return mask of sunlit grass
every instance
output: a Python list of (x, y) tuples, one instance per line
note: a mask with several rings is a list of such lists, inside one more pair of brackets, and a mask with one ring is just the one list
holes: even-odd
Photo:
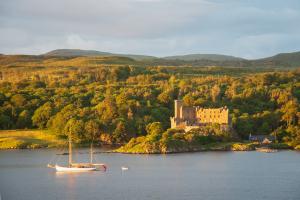
[(0, 149), (9, 149), (30, 148), (46, 148), (63, 146), (65, 145), (65, 141), (57, 137), (46, 130), (3, 130), (1, 131), (0, 132)]

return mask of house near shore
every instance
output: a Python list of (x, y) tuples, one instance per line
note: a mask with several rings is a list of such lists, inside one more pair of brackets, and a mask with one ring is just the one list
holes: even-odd
[(171, 123), (171, 128), (184, 129), (185, 131), (186, 132), (192, 129), (199, 128), (202, 126), (204, 126), (212, 124), (218, 124), (224, 130), (228, 130), (230, 125), (229, 113), (229, 109), (227, 107), (215, 108), (205, 108), (197, 106), (184, 106), (182, 100), (175, 100), (174, 106), (175, 112), (173, 113), (175, 113), (174, 117), (170, 117)]
[(262, 143), (263, 144), (269, 144), (274, 142), (275, 141), (275, 137), (271, 135), (254, 135), (250, 134), (249, 137), (249, 141)]

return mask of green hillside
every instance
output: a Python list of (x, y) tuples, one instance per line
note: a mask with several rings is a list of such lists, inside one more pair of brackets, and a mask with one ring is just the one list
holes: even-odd
[(79, 57), (73, 56), (40, 56), (20, 55), (4, 55), (0, 57), (0, 68), (13, 68), (28, 67), (32, 68), (33, 67), (70, 67), (68, 66), (81, 67), (87, 66), (91, 67), (107, 64), (135, 64), (136, 62), (134, 59), (126, 57), (114, 56), (77, 56)]
[(82, 56), (109, 56), (126, 57), (131, 58), (137, 60), (153, 59), (156, 57), (144, 55), (125, 54), (120, 54), (105, 52), (98, 51), (92, 50), (71, 49), (70, 49), (58, 49), (51, 51), (41, 55), (45, 56), (64, 57), (72, 57), (77, 56), (75, 57)]
[(171, 60), (181, 60), (188, 61), (203, 60), (220, 61), (239, 61), (244, 60), (244, 59), (236, 57), (226, 55), (212, 54), (187, 54), (189, 55), (184, 55), (174, 56), (164, 57), (164, 59)]
[(42, 55), (47, 56), (108, 56), (112, 55), (111, 53), (107, 52), (102, 52), (94, 50), (90, 50), (72, 49), (57, 49), (52, 51), (51, 51), (44, 54)]
[(266, 65), (266, 63), (273, 64), (288, 66), (293, 67), (300, 67), (300, 52), (294, 52), (290, 53), (281, 53), (271, 57), (255, 60), (254, 63), (263, 63), (260, 65)]

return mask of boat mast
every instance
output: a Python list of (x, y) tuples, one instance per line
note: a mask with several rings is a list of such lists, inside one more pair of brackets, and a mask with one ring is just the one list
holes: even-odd
[(69, 166), (71, 166), (72, 162), (72, 143), (70, 133), (69, 135)]
[(93, 142), (91, 143), (90, 154), (90, 163), (93, 163)]

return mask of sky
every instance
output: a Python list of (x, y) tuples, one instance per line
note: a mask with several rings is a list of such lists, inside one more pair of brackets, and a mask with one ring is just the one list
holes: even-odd
[(251, 59), (266, 57), (283, 52), (300, 51), (300, 0), (0, 0), (0, 53), (7, 54), (41, 54), (51, 50), (65, 48), (86, 49), (117, 53), (143, 54), (157, 56), (163, 56), (199, 53), (210, 53), (230, 55)]

